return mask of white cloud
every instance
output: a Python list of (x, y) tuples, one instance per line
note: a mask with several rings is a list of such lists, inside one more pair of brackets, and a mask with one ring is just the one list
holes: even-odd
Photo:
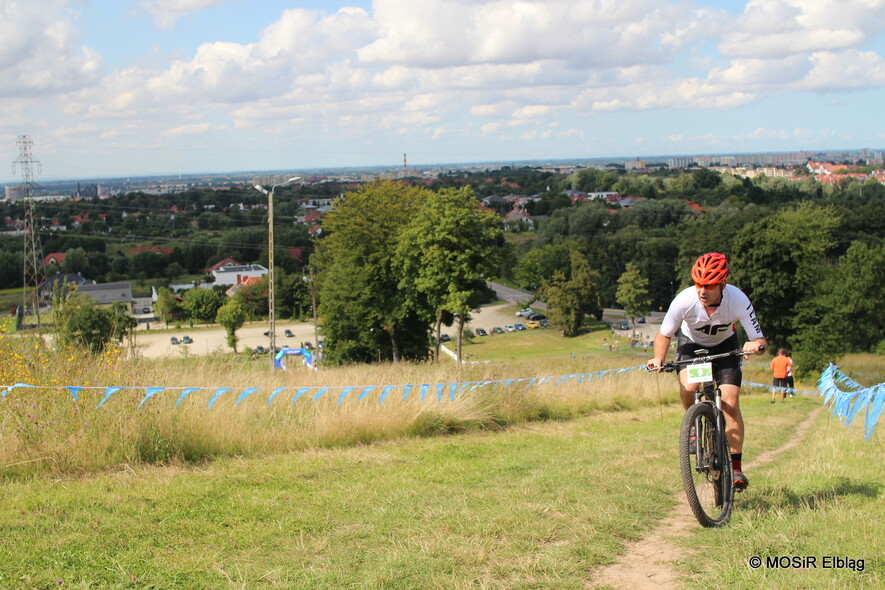
[(545, 60), (562, 61), (577, 69), (630, 65), (660, 61), (691, 42), (706, 35), (712, 21), (721, 19), (721, 12), (709, 10), (687, 10), (685, 5), (663, 4), (654, 0), (598, 0), (594, 2), (575, 2), (571, 0), (491, 0), (480, 2), (469, 0), (376, 0), (373, 13), (379, 32), (378, 38), (358, 51), (358, 58), (365, 64), (382, 65), (403, 64), (431, 69), (480, 64), (522, 64)]
[(797, 89), (822, 92), (829, 91), (864, 89), (876, 86), (885, 86), (885, 60), (878, 54), (871, 52), (861, 52), (854, 49), (841, 52), (819, 52), (812, 54), (811, 59), (813, 66), (805, 78), (796, 84)]
[(762, 59), (756, 58), (732, 60), (726, 68), (713, 68), (708, 75), (708, 81), (712, 84), (735, 87), (756, 86), (771, 86), (778, 87), (798, 81), (805, 77), (812, 68), (812, 61), (806, 55), (798, 55), (780, 59)]
[(7, 98), (45, 96), (55, 95), (89, 86), (98, 81), (103, 67), (101, 58), (94, 50), (82, 44), (72, 21), (76, 20), (76, 14), (67, 11), (63, 0), (48, 0), (42, 2), (7, 0), (0, 7), (0, 37), (3, 41), (0, 45), (0, 97)]
[(885, 32), (885, 20), (881, 17), (885, 9), (885, 0), (841, 0), (837, 2), (810, 2), (806, 0), (751, 0), (734, 26), (724, 31), (718, 48), (725, 55), (735, 57), (781, 57), (819, 51), (828, 51), (860, 47), (866, 42)]
[(208, 132), (219, 131), (225, 130), (225, 126), (220, 124), (200, 123), (196, 123), (179, 126), (162, 132), (162, 136), (172, 137), (179, 136), (202, 135)]
[(181, 18), (224, 2), (224, 0), (142, 0), (140, 3), (141, 8), (151, 14), (158, 28), (163, 29), (168, 29), (172, 28), (177, 20)]

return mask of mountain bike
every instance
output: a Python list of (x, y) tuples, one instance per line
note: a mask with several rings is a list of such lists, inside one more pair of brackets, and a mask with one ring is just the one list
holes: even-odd
[(721, 392), (713, 379), (712, 360), (733, 356), (743, 356), (748, 354), (739, 349), (725, 353), (710, 355), (708, 350), (697, 349), (695, 358), (664, 362), (659, 370), (666, 372), (674, 372), (687, 365), (689, 383), (700, 383), (695, 395), (695, 402), (685, 413), (680, 431), (679, 446), (680, 465), (684, 489), (691, 509), (700, 524), (705, 527), (720, 527), (727, 523), (732, 512), (734, 496), (732, 463), (725, 428), (724, 414), (721, 407)]

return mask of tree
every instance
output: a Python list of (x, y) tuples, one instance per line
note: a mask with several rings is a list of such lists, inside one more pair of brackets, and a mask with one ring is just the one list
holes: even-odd
[(228, 344), (236, 354), (238, 338), (236, 332), (245, 322), (246, 318), (246, 314), (241, 305), (236, 299), (231, 299), (217, 310), (215, 321), (225, 328)]
[(561, 328), (563, 336), (570, 337), (579, 335), (585, 315), (596, 312), (602, 307), (599, 292), (599, 274), (591, 268), (588, 261), (577, 249), (570, 251), (570, 276), (561, 271), (556, 271), (551, 279), (543, 284), (540, 290), (541, 298), (548, 304), (548, 320)]
[(616, 300), (624, 309), (627, 315), (634, 324), (637, 316), (646, 314), (651, 309), (652, 301), (648, 289), (648, 279), (641, 274), (638, 267), (635, 263), (631, 262), (626, 265), (626, 270), (618, 280), (618, 286), (616, 294)]
[(560, 242), (555, 244), (548, 244), (531, 250), (520, 259), (514, 271), (514, 279), (521, 288), (529, 290), (535, 290), (542, 284), (552, 278), (556, 271), (560, 271), (563, 275), (567, 275), (570, 267), (570, 251), (578, 245), (572, 242)]
[(425, 306), (435, 313), (434, 331), (436, 338), (434, 358), (438, 360), (440, 340), (440, 327), (447, 314), (451, 314), (457, 323), (457, 355), (461, 358), (463, 327), (470, 311), (478, 306), (479, 296), (485, 288), (485, 277), (493, 272), (497, 264), (496, 252), (503, 236), (500, 217), (491, 212), (483, 210), (470, 187), (458, 189), (445, 188), (436, 193), (432, 193), (424, 200), (398, 240), (395, 268), (402, 276), (400, 284), (409, 303), (420, 313)]
[(844, 354), (852, 352), (873, 352), (879, 344), (885, 340), (885, 323), (881, 311), (881, 303), (885, 298), (885, 243), (880, 241), (874, 244), (855, 242), (840, 260), (838, 266), (813, 286), (813, 293), (798, 307), (794, 322), (795, 336), (789, 340), (795, 351), (797, 366), (800, 374), (820, 371), (830, 362), (835, 362)]
[(89, 296), (77, 294), (75, 288), (70, 292), (56, 297), (53, 306), (53, 319), (55, 324), (58, 343), (62, 345), (84, 349), (94, 354), (102, 352), (112, 341), (122, 341), (134, 327), (134, 320), (127, 314), (124, 306), (117, 304), (110, 309), (97, 306)]
[(431, 194), (428, 190), (390, 182), (375, 182), (346, 195), (334, 203), (333, 208), (324, 219), (324, 238), (319, 241), (315, 257), (320, 305), (325, 343), (324, 352), (326, 360), (333, 363), (426, 358), (427, 353), (428, 331), (432, 318), (409, 302), (399, 287), (400, 277), (395, 268), (396, 247), (400, 234), (420, 205)]
[(746, 226), (736, 235), (733, 244), (734, 253), (730, 260), (731, 274), (729, 280), (747, 293), (753, 303), (766, 336), (773, 347), (786, 347), (793, 332), (793, 319), (805, 294), (825, 275), (824, 256), (835, 243), (834, 234), (839, 222), (839, 217), (835, 210), (805, 202), (796, 207), (783, 210), (778, 213)]
[(167, 324), (178, 317), (182, 309), (177, 298), (172, 294), (171, 290), (166, 287), (162, 287), (157, 290), (157, 300), (154, 306), (155, 311), (163, 322)]
[(206, 323), (213, 322), (223, 302), (223, 296), (210, 289), (192, 288), (184, 293), (181, 305), (184, 310), (196, 321)]
[(80, 273), (89, 276), (90, 267), (86, 251), (81, 247), (69, 249), (66, 254), (65, 259), (61, 266), (62, 273), (66, 273), (75, 274)]

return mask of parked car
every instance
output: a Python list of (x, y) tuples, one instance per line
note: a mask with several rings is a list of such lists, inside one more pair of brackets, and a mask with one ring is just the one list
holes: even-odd
[(259, 345), (254, 349), (255, 354), (262, 355), (267, 353), (268, 351), (263, 346)]
[(289, 329), (286, 329), (284, 332), (285, 337), (292, 337), (294, 336), (293, 332)]
[(619, 324), (619, 329), (622, 330), (628, 330), (630, 329), (630, 325), (629, 322), (624, 321), (626, 322), (621, 322), (620, 326)]
[(506, 327), (505, 325), (505, 330), (508, 332), (515, 332), (516, 328), (512, 325), (507, 325)]
[(184, 344), (189, 344), (193, 343), (193, 341), (190, 337), (186, 335), (181, 338), (181, 343)]
[(518, 311), (514, 314), (518, 317), (528, 317), (533, 313), (531, 309), (529, 308), (525, 308)]
[(539, 321), (543, 319), (547, 319), (545, 315), (540, 313), (534, 313), (527, 318), (531, 320)]
[(515, 325), (515, 329), (518, 331), (523, 331), (527, 329), (525, 325), (522, 323), (516, 323)]
[(542, 328), (546, 328), (550, 326), (550, 324), (548, 320), (544, 319), (539, 321), (540, 325)]
[(474, 333), (478, 336), (486, 336), (489, 334), (488, 333), (485, 329), (481, 328), (477, 328)]
[(646, 318), (643, 316), (642, 316), (637, 319), (637, 323), (643, 324), (646, 323)]
[(170, 338), (170, 343), (173, 345), (177, 345), (180, 343), (178, 339), (178, 338), (173, 336), (173, 337)]
[(537, 320), (528, 320), (526, 323), (526, 327), (530, 329), (535, 329), (540, 328), (540, 322)]
[(447, 342), (451, 341), (451, 337), (447, 334), (442, 334), (440, 337), (441, 342)]
[(501, 327), (497, 326), (492, 328), (492, 333), (497, 334), (503, 334), (506, 332)]

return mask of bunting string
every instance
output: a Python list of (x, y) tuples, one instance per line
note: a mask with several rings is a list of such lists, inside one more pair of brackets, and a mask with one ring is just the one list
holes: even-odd
[[(400, 392), (404, 402), (411, 398), (423, 402), (428, 398), (442, 402), (445, 398), (453, 402), (459, 396), (477, 389), (519, 385), (528, 388), (549, 385), (557, 386), (575, 380), (579, 383), (612, 375), (617, 375), (645, 368), (642, 365), (571, 375), (444, 383), (355, 386), (320, 386), (310, 387), (298, 386), (267, 388), (270, 392), (266, 402), (269, 406), (278, 395), (292, 392), (291, 404), (306, 396), (312, 401), (317, 401), (328, 392), (336, 392), (338, 406), (349, 400), (362, 401), (372, 392), (380, 389), (378, 404), (384, 403), (392, 392)], [(222, 387), (92, 386), (54, 386), (17, 383), (13, 385), (0, 385), (0, 396), (5, 397), (17, 389), (65, 389), (71, 394), (73, 401), (77, 402), (84, 393), (92, 390), (100, 392), (102, 396), (95, 409), (100, 408), (116, 394), (125, 390), (145, 392), (137, 408), (164, 392), (180, 392), (174, 407), (178, 407), (189, 396), (199, 391), (213, 391), (206, 408), (211, 409), (223, 396), (237, 388)], [(249, 387), (241, 390), (234, 403), (235, 407), (249, 397), (259, 392), (261, 388)]]
[[(605, 377), (620, 375), (646, 368), (640, 365), (583, 373), (554, 376), (443, 383), (355, 386), (319, 386), (311, 387), (297, 386), (268, 388), (270, 392), (266, 402), (268, 406), (281, 394), (291, 393), (291, 404), (304, 397), (316, 402), (328, 392), (337, 393), (337, 406), (349, 402), (363, 402), (370, 393), (380, 390), (377, 403), (383, 404), (392, 392), (401, 392), (402, 400), (407, 401), (413, 391), (419, 392), (411, 397), (423, 404), (428, 396), (440, 403), (447, 399), (454, 401), (460, 396), (478, 389), (517, 386), (528, 388), (550, 385), (555, 387), (572, 382), (580, 384)], [(820, 376), (817, 391), (783, 388), (786, 392), (822, 396), (826, 405), (831, 405), (834, 416), (840, 417), (847, 426), (863, 415), (865, 439), (870, 437), (885, 408), (885, 383), (865, 388), (831, 364)], [(74, 402), (78, 402), (85, 392), (96, 389), (102, 396), (95, 409), (102, 408), (115, 394), (125, 390), (136, 390), (145, 392), (138, 408), (164, 392), (180, 392), (174, 407), (178, 407), (189, 395), (202, 390), (213, 391), (207, 406), (209, 411), (223, 395), (236, 389), (232, 387), (82, 386), (56, 386), (16, 383), (12, 385), (0, 385), (0, 394), (3, 398), (18, 389), (63, 389), (70, 393)], [(257, 387), (249, 387), (241, 390), (235, 401), (234, 407), (262, 389)], [(771, 389), (770, 385), (744, 381), (745, 386)], [(426, 394), (435, 391), (435, 396)]]

